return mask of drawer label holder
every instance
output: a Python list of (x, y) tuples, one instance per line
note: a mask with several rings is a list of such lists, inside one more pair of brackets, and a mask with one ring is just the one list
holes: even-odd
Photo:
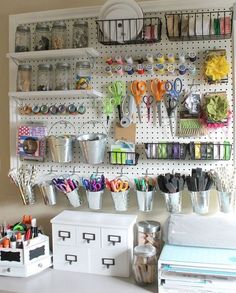
[(117, 245), (115, 244), (117, 243), (121, 243), (121, 236), (115, 235), (108, 235), (108, 242), (112, 243), (113, 246)]
[(69, 261), (69, 263), (71, 266), (73, 262), (77, 262), (77, 256), (76, 255), (66, 254), (65, 255), (65, 259), (68, 263)]
[(66, 238), (67, 239), (71, 238), (71, 233), (68, 231), (63, 231), (59, 230), (58, 233), (59, 238), (63, 238), (62, 239), (64, 242)]
[(87, 241), (87, 243), (90, 243), (90, 241), (95, 241), (95, 234), (93, 233), (83, 233), (83, 239)]
[(115, 266), (115, 259), (111, 258), (102, 258), (102, 263), (108, 270), (110, 267), (111, 266)]

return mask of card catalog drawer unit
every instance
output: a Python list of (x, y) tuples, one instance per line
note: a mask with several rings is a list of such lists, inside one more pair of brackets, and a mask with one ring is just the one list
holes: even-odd
[(113, 276), (128, 277), (130, 272), (130, 264), (132, 259), (133, 237), (133, 227), (136, 220), (136, 215), (124, 215), (88, 212), (64, 211), (51, 220), (53, 233), (53, 243), (54, 269), (83, 272)]

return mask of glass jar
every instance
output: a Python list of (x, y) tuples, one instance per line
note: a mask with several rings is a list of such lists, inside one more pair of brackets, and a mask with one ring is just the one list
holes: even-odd
[(53, 23), (52, 30), (52, 49), (65, 49), (67, 46), (67, 32), (66, 25), (64, 21), (56, 21)]
[(150, 245), (141, 245), (135, 247), (134, 250), (133, 271), (135, 280), (137, 284), (142, 286), (154, 283), (157, 279), (157, 264), (156, 251), (155, 247), (154, 247)]
[(39, 23), (36, 25), (35, 32), (35, 51), (46, 50), (50, 50), (51, 48), (51, 34), (49, 26), (47, 24)]
[(15, 40), (15, 52), (26, 52), (31, 50), (31, 34), (30, 29), (28, 26), (24, 25), (18, 25), (16, 29)]
[(39, 64), (38, 67), (38, 71), (37, 86), (37, 90), (40, 91), (49, 91), (53, 89), (53, 85), (52, 66), (51, 64)]
[(88, 47), (88, 22), (79, 20), (75, 22), (74, 21), (73, 28), (73, 48), (81, 48)]
[(71, 69), (70, 64), (66, 63), (58, 63), (56, 64), (55, 75), (55, 90), (70, 90), (70, 86), (71, 78), (70, 80), (71, 73)]
[(149, 220), (151, 221), (141, 221), (137, 223), (137, 227), (138, 231), (137, 236), (137, 244), (140, 245), (144, 245), (149, 244), (155, 247), (157, 252), (157, 255), (159, 255), (161, 250), (161, 225), (159, 222)]
[(88, 90), (92, 89), (91, 82), (91, 69), (90, 62), (86, 61), (81, 61), (76, 63), (76, 89), (79, 90)]
[(32, 70), (32, 66), (28, 64), (21, 64), (18, 66), (17, 79), (17, 91), (24, 92), (32, 91), (31, 90), (31, 86)]

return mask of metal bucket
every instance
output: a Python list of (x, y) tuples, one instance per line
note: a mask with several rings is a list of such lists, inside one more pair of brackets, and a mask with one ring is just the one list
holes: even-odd
[(193, 212), (200, 214), (205, 214), (209, 212), (209, 205), (210, 191), (208, 190), (206, 191), (192, 192), (190, 193), (191, 197)]
[(78, 189), (73, 190), (72, 192), (66, 193), (66, 195), (70, 203), (73, 207), (77, 207), (81, 206), (82, 202), (82, 200), (78, 192)]
[[(47, 138), (47, 146), (53, 162), (63, 163), (67, 163), (72, 161), (73, 159), (73, 144), (75, 137), (74, 135), (49, 135)], [(59, 121), (55, 123), (54, 123), (51, 128), (50, 127), (49, 133), (55, 125), (59, 123), (64, 123), (67, 127), (67, 124), (70, 124), (75, 132), (75, 130), (74, 125), (66, 121)]]
[(128, 207), (129, 195), (129, 188), (128, 190), (121, 192), (111, 192), (112, 197), (114, 205), (116, 211), (127, 211)]
[(94, 210), (98, 210), (102, 208), (102, 197), (104, 190), (94, 192), (92, 191), (87, 190), (86, 192), (88, 204), (89, 208)]
[(50, 182), (41, 182), (43, 183), (39, 183), (38, 186), (40, 192), (43, 198), (45, 205), (51, 205), (49, 206), (56, 205), (56, 190), (54, 185)]
[(225, 192), (217, 191), (218, 195), (218, 200), (220, 211), (224, 213), (229, 213), (234, 212), (235, 208), (235, 192)]
[(152, 211), (153, 204), (154, 190), (152, 191), (138, 191), (137, 189), (137, 201), (139, 210), (144, 212), (148, 212)]
[(167, 209), (168, 212), (173, 213), (180, 213), (182, 208), (182, 194), (181, 192), (178, 192), (174, 193), (164, 193), (165, 200)]
[[(101, 133), (92, 133), (90, 134), (82, 134), (77, 137), (78, 142), (82, 152), (82, 154), (86, 163), (91, 164), (99, 164), (103, 162), (104, 161), (104, 157), (107, 138), (107, 134)], [(88, 122), (83, 124), (81, 128), (85, 126), (84, 125), (92, 123), (93, 124), (99, 123), (101, 122), (94, 121), (90, 121)]]
[(25, 200), (25, 204), (27, 205), (31, 205), (35, 204), (36, 200), (35, 194), (34, 191), (34, 187), (30, 185), (24, 185), (22, 188)]

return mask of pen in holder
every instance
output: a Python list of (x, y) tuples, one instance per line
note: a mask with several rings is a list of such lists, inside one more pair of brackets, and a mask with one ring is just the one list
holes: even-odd
[(137, 179), (135, 178), (134, 180), (136, 189), (137, 201), (139, 211), (148, 212), (152, 211), (153, 206), (153, 202), (155, 190), (156, 183), (154, 179), (146, 176), (143, 178)]

